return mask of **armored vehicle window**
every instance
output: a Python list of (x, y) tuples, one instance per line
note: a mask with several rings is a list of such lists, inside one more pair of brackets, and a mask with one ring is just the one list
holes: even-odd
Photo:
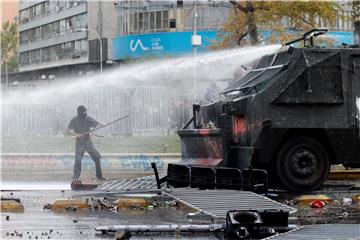
[(269, 84), (271, 80), (277, 79), (277, 75), (283, 71), (285, 66), (289, 63), (293, 49), (289, 50), (282, 51), (275, 54), (262, 57), (259, 61), (257, 65), (254, 69), (241, 79), (235, 82), (228, 87), (224, 92), (225, 94), (237, 91), (240, 91), (238, 96), (243, 96), (251, 94), (258, 92), (262, 90)]
[(260, 59), (258, 65), (257, 63), (256, 69), (259, 69), (269, 67), (273, 61), (274, 55), (267, 55), (269, 56), (265, 56)]

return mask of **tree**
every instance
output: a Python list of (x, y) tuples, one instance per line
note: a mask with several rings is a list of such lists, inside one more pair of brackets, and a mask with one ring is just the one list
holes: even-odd
[(354, 30), (354, 44), (359, 44), (360, 46), (360, 1), (353, 1), (352, 7), (353, 11), (352, 18), (353, 16)]
[(8, 21), (7, 21), (2, 24), (1, 38), (1, 73), (4, 74), (6, 70), (6, 63), (7, 65), (8, 71), (9, 73), (18, 71), (18, 58), (17, 53), (18, 45), (18, 32), (17, 23)]
[(306, 31), (317, 27), (316, 18), (319, 17), (330, 24), (334, 22), (338, 11), (341, 8), (339, 4), (333, 1), (230, 1), (233, 7), (233, 10), (224, 26), (223, 30), (224, 34), (220, 36), (221, 42), (217, 44), (219, 48), (233, 47), (235, 45), (257, 45), (261, 41), (258, 30), (260, 28), (271, 32), (269, 39), (266, 39), (270, 42), (286, 41), (297, 36), (291, 36), (284, 27), (284, 21), (288, 21), (291, 30), (299, 35)]

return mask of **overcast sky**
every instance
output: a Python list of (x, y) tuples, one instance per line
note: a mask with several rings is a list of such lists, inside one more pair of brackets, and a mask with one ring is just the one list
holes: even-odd
[(0, 8), (1, 14), (1, 22), (0, 29), (2, 26), (2, 22), (4, 22), (8, 20), (13, 21), (14, 19), (14, 17), (18, 16), (19, 2), (19, 0), (1, 0), (0, 3), (1, 3)]

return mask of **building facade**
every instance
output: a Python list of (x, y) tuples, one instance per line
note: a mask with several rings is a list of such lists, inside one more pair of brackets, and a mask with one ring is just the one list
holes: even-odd
[[(201, 36), (201, 46), (197, 47), (198, 51), (207, 51), (214, 40), (217, 41), (216, 36), (225, 24), (230, 13), (233, 8), (229, 1), (196, 1), (196, 6), (194, 1), (178, 1), (174, 0), (162, 1), (117, 0), (115, 6), (117, 16), (116, 20), (117, 30), (117, 36), (113, 38), (113, 48), (112, 56), (113, 60), (118, 61), (129, 59), (152, 57), (175, 56), (182, 54), (189, 54), (194, 49), (190, 38), (193, 34), (194, 28), (196, 28), (197, 34)], [(323, 27), (330, 28), (330, 36), (336, 38), (340, 45), (343, 42), (349, 44), (353, 44), (353, 25), (351, 21), (351, 4), (348, 2), (340, 2), (345, 9), (339, 13), (331, 29), (328, 22), (321, 18), (316, 19), (318, 27)], [(284, 27), (290, 30), (292, 29), (289, 19), (283, 19)], [(270, 31), (262, 30), (260, 25), (260, 34), (265, 40)], [(196, 23), (195, 25), (194, 18), (196, 12)]]
[(177, 55), (191, 53), (193, 46), (191, 40), (195, 26), (194, 19), (195, 14), (197, 15), (196, 22), (196, 31), (197, 35), (201, 36), (201, 46), (197, 47), (199, 52), (206, 51), (213, 41), (215, 40), (217, 31), (223, 27), (231, 10), (231, 6), (230, 2), (206, 1), (146, 1), (124, 0), (126, 1), (116, 1), (115, 7), (117, 15), (117, 35), (113, 40), (113, 60), (117, 60), (132, 59), (141, 57), (164, 56), (175, 56)]
[[(19, 12), (19, 52), (20, 72), (51, 69), (56, 74), (56, 69), (61, 69), (66, 68), (68, 72), (81, 74), (82, 70), (89, 71), (99, 66), (100, 56), (100, 45), (99, 36), (101, 39), (103, 50), (103, 54), (102, 62), (105, 63), (111, 55), (111, 39), (115, 34), (115, 14), (113, 2), (105, 1), (65, 0), (39, 0), (35, 1), (20, 1)], [(41, 74), (47, 78), (47, 74)]]
[[(29, 80), (40, 79), (69, 74), (85, 74), (99, 69), (100, 55), (100, 45), (97, 34), (102, 38), (103, 55), (102, 61), (104, 67), (109, 66), (105, 63), (141, 58), (177, 56), (184, 54), (191, 54), (194, 48), (191, 39), (195, 28), (197, 35), (201, 36), (201, 44), (197, 48), (198, 52), (207, 51), (226, 22), (233, 6), (227, 1), (185, 1), (169, 0), (165, 1), (135, 0), (92, 1), (82, 0), (19, 0), (19, 51), (20, 73), (25, 73)], [(330, 34), (341, 42), (351, 44), (353, 39), (353, 26), (351, 20), (351, 5), (347, 2), (339, 2), (344, 4), (344, 10), (339, 13)], [(319, 27), (329, 27), (329, 23), (318, 17), (317, 22)], [(289, 22), (285, 18), (283, 23), (286, 28), (291, 29)], [(93, 31), (78, 31), (87, 28)], [(266, 38), (267, 31), (261, 33)]]

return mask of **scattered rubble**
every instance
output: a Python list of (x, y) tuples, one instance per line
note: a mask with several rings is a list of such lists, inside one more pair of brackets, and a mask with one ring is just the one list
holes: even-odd
[(359, 194), (352, 196), (352, 199), (354, 203), (360, 204), (360, 194)]
[(128, 231), (125, 230), (121, 231), (116, 231), (115, 234), (115, 239), (118, 240), (126, 240), (130, 238), (131, 237), (131, 233)]
[(352, 198), (343, 198), (342, 200), (342, 204), (343, 206), (347, 206), (352, 205)]
[(52, 206), (51, 204), (47, 204), (45, 205), (44, 205), (43, 209), (46, 209), (51, 210)]
[(116, 203), (114, 203), (110, 201), (104, 199), (94, 198), (89, 198), (91, 199), (87, 199), (87, 201), (91, 209), (91, 210), (95, 211), (100, 210), (107, 210), (115, 212), (117, 211), (117, 207)]

